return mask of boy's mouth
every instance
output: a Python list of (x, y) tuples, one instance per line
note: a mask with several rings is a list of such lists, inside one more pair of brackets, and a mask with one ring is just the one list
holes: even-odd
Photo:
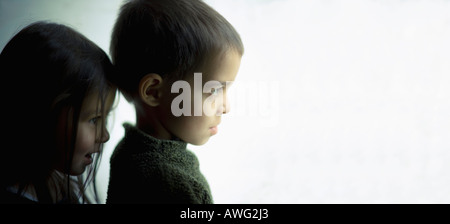
[(218, 126), (214, 126), (214, 127), (209, 128), (209, 132), (210, 131), (212, 135), (214, 135), (218, 133)]

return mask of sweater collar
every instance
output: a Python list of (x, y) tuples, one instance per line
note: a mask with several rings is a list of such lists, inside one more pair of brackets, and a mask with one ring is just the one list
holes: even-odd
[(158, 139), (144, 132), (133, 125), (129, 123), (124, 123), (123, 125), (125, 129), (125, 138), (131, 139), (134, 138), (138, 138), (138, 142), (142, 142), (145, 146), (150, 147), (154, 149), (164, 149), (164, 151), (171, 150), (186, 149), (187, 145), (187, 143), (181, 140), (168, 140)]

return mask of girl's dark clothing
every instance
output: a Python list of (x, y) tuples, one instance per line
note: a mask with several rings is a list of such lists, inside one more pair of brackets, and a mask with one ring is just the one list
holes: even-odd
[(39, 202), (33, 201), (19, 194), (11, 192), (5, 189), (0, 192), (0, 204), (36, 204)]
[(187, 143), (180, 141), (157, 139), (143, 132), (130, 124), (124, 124), (125, 132), (125, 136), (116, 147), (110, 160), (110, 178), (106, 203), (178, 203), (201, 204), (212, 204), (213, 202), (209, 186), (206, 180), (199, 170), (199, 163), (197, 157), (186, 148)]

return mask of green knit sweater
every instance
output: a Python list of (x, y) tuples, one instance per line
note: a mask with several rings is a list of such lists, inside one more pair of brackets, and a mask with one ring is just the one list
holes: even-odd
[(127, 123), (123, 125), (125, 129), (125, 136), (116, 147), (110, 160), (110, 178), (106, 203), (178, 203), (201, 204), (209, 204), (213, 203), (209, 186), (206, 180), (199, 170), (199, 163), (197, 158), (193, 153), (186, 149), (187, 144), (181, 141), (165, 140), (157, 139), (141, 131), (135, 127)]

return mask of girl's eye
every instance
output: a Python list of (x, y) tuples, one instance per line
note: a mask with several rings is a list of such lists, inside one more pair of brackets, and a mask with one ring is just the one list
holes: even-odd
[(89, 120), (89, 123), (94, 124), (98, 123), (97, 122), (100, 118), (100, 116), (96, 116), (98, 117), (95, 117)]

